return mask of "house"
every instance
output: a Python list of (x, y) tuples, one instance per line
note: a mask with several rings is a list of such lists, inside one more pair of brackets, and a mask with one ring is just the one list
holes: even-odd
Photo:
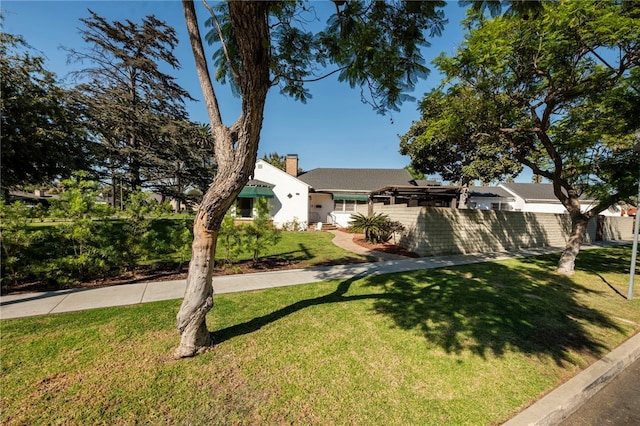
[[(470, 187), (469, 208), (488, 210), (505, 210), (529, 212), (565, 214), (566, 209), (555, 196), (552, 184), (520, 183), (502, 183), (495, 187)], [(585, 196), (580, 198), (581, 207), (583, 211), (590, 209), (596, 204), (595, 200)], [(620, 215), (620, 211), (616, 208), (611, 208), (599, 214), (604, 215)]]
[(297, 178), (310, 186), (309, 200), (309, 208), (308, 219), (310, 224), (320, 222), (333, 224), (339, 227), (348, 227), (351, 215), (359, 211), (365, 213), (369, 198), (373, 191), (386, 186), (404, 186), (415, 185), (411, 176), (406, 169), (358, 169), (336, 168), (317, 168), (299, 175)]
[(238, 221), (251, 220), (255, 212), (254, 207), (258, 198), (266, 198), (270, 206), (274, 225), (280, 228), (296, 222), (301, 229), (306, 229), (308, 222), (309, 200), (309, 185), (295, 177), (297, 173), (297, 156), (288, 156), (287, 161), (288, 166), (295, 166), (295, 170), (287, 168), (291, 173), (285, 172), (263, 160), (257, 160), (253, 176), (241, 191), (237, 199), (232, 211)]
[(234, 213), (241, 220), (251, 220), (254, 214), (254, 203), (261, 197), (267, 198), (272, 208), (274, 224), (279, 227), (295, 221), (304, 228), (319, 222), (347, 228), (353, 213), (368, 213), (368, 203), (398, 204), (405, 203), (412, 206), (424, 206), (455, 207), (459, 191), (458, 187), (441, 186), (437, 181), (415, 181), (406, 169), (383, 169), (317, 168), (298, 175), (298, 155), (288, 154), (285, 161), (285, 172), (262, 160), (257, 161), (253, 177), (241, 192), (236, 202)]
[[(460, 196), (461, 188), (457, 186), (444, 186), (439, 182), (431, 180), (414, 180), (406, 169), (383, 169), (317, 168), (298, 175), (298, 156), (290, 154), (286, 156), (286, 172), (262, 160), (257, 161), (253, 176), (237, 198), (234, 215), (240, 220), (251, 220), (254, 214), (254, 205), (257, 199), (263, 197), (268, 199), (275, 226), (282, 227), (296, 222), (302, 230), (319, 222), (332, 224), (341, 227), (348, 227), (353, 213), (369, 213), (368, 203), (405, 204), (411, 207), (419, 206), (456, 208)], [(468, 204), (471, 209), (516, 211), (563, 214), (567, 211), (555, 196), (552, 184), (520, 183), (502, 183), (495, 187), (470, 187)], [(585, 210), (593, 206), (595, 201), (584, 196), (580, 201)], [(612, 208), (600, 214), (607, 215), (620, 215), (620, 211)]]
[(381, 203), (386, 205), (401, 204), (405, 204), (410, 207), (433, 207), (456, 208), (460, 197), (461, 187), (455, 186), (443, 186), (440, 182), (433, 180), (413, 180), (410, 185), (388, 185), (371, 192), (371, 200), (375, 203)]
[(20, 190), (10, 191), (8, 197), (9, 202), (19, 201), (32, 206), (39, 204), (44, 205), (42, 206), (46, 207), (50, 206), (50, 200), (59, 198), (59, 195), (53, 195), (47, 194), (42, 190), (37, 189), (33, 192), (19, 191)]
[(495, 187), (471, 186), (469, 190), (468, 206), (472, 209), (489, 210), (515, 210), (514, 205), (516, 198), (512, 193), (499, 186)]

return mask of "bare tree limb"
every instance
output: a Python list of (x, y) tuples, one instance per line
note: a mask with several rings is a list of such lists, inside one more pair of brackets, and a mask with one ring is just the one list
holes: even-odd
[[(223, 123), (214, 88), (211, 81), (207, 63), (198, 26), (198, 22), (193, 0), (183, 0), (183, 7), (187, 29), (195, 60), (197, 65), (196, 68), (203, 92), (205, 103), (211, 123), (212, 130), (223, 127)], [(216, 144), (220, 143), (216, 138)]]
[(215, 23), (219, 38), (222, 45), (223, 51), (230, 68), (236, 85), (238, 85), (239, 75), (233, 64), (229, 55), (226, 43), (222, 33), (221, 27), (216, 15), (211, 7), (206, 0), (202, 0), (204, 5), (210, 13)]

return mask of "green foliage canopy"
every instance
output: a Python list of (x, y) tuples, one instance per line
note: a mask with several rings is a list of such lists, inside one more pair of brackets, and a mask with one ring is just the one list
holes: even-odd
[(635, 133), (640, 126), (638, 115), (640, 76), (640, 6), (633, 2), (543, 2), (534, 19), (525, 19), (517, 14), (509, 14), (491, 19), (479, 19), (467, 35), (457, 55), (453, 57), (441, 56), (434, 62), (446, 77), (439, 88), (426, 95), (421, 105), (422, 116), (401, 139), (401, 152), (410, 155), (415, 169), (429, 173), (438, 172), (450, 180), (479, 179), (489, 181), (516, 175), (523, 165), (553, 182), (556, 195), (569, 211), (579, 213), (578, 196), (586, 191), (601, 201), (586, 217), (591, 217), (614, 203), (634, 193), (640, 161), (638, 153), (632, 149), (638, 142)]
[(1, 151), (2, 159), (1, 184), (4, 191), (23, 185), (48, 183), (54, 179), (68, 177), (72, 171), (87, 167), (92, 160), (92, 147), (81, 124), (78, 105), (73, 102), (68, 91), (60, 87), (57, 83), (55, 74), (46, 69), (42, 57), (33, 53), (24, 40), (20, 37), (0, 32), (0, 109), (2, 138)]
[(271, 152), (273, 153), (265, 154), (262, 159), (263, 160), (268, 163), (281, 170), (286, 171), (286, 156), (278, 154), (277, 152)]
[[(318, 30), (319, 15), (313, 3), (298, 1), (270, 2), (268, 14), (272, 30), (269, 41), (271, 47), (270, 64), (271, 86), (279, 86), (281, 93), (304, 102), (312, 97), (306, 84), (336, 73), (339, 80), (361, 89), (362, 100), (370, 104), (380, 113), (390, 110), (397, 110), (401, 102), (412, 99), (408, 94), (420, 78), (425, 78), (429, 71), (420, 49), (431, 46), (428, 38), (440, 34), (446, 22), (442, 8), (446, 3), (442, 1), (416, 2), (404, 2), (360, 1), (334, 1), (335, 11), (327, 20), (324, 29)], [(225, 3), (211, 10), (214, 14), (204, 23), (213, 29), (205, 36), (210, 44), (220, 42), (221, 34), (226, 43), (214, 53), (215, 77), (222, 82), (231, 82), (232, 88), (243, 71), (236, 40)]]
[(190, 96), (171, 75), (161, 70), (164, 66), (175, 70), (181, 67), (173, 52), (178, 43), (175, 29), (151, 15), (144, 18), (141, 23), (116, 21), (110, 22), (90, 10), (90, 16), (82, 20), (81, 36), (88, 46), (81, 50), (69, 50), (70, 59), (88, 65), (74, 74), (82, 81), (77, 87), (78, 98), (84, 107), (84, 115), (92, 133), (102, 146), (102, 168), (113, 178), (116, 174), (124, 177), (131, 192), (144, 185), (166, 196), (184, 200), (186, 190), (192, 186), (204, 191), (213, 178), (214, 166), (212, 161), (213, 139), (209, 127), (190, 122), (184, 104)]

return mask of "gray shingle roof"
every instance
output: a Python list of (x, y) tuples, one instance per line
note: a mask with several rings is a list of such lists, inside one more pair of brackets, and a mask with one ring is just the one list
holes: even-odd
[(440, 181), (433, 179), (422, 180), (416, 179), (415, 181), (417, 186), (442, 186), (442, 184)]
[(469, 195), (472, 197), (488, 197), (505, 198), (509, 198), (513, 199), (513, 195), (508, 192), (505, 189), (498, 187), (473, 186), (469, 188)]
[[(502, 183), (501, 185), (508, 190), (509, 190), (521, 197), (527, 202), (543, 202), (558, 203), (559, 201), (554, 193), (552, 184), (521, 183)], [(581, 201), (593, 201), (592, 197), (585, 196), (580, 198)]]
[(404, 169), (355, 169), (333, 168), (318, 168), (299, 175), (298, 179), (312, 186), (315, 191), (371, 191), (389, 185), (411, 185), (412, 178), (408, 171)]
[(273, 188), (275, 185), (259, 180), (255, 179), (251, 179), (246, 183), (245, 187), (262, 187)]

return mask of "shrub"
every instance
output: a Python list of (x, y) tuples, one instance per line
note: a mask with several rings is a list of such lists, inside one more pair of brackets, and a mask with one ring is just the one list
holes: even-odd
[(293, 232), (297, 232), (304, 231), (306, 228), (306, 222), (302, 221), (301, 223), (297, 217), (294, 217), (291, 221), (287, 222), (282, 225), (282, 230), (287, 231)]
[(44, 239), (44, 235), (43, 231), (35, 231), (29, 227), (30, 218), (29, 220), (30, 213), (29, 209), (25, 204), (18, 202), (7, 204), (4, 200), (0, 199), (0, 218), (1, 222), (0, 235), (0, 244), (1, 248), (0, 261), (0, 275), (2, 278), (2, 287), (7, 288), (14, 284), (15, 282), (25, 278), (30, 274), (33, 261), (31, 253), (38, 244)]
[(386, 223), (388, 220), (388, 216), (379, 213), (368, 216), (358, 213), (354, 215), (349, 223), (351, 232), (357, 232), (364, 233), (366, 242), (367, 241), (372, 243), (387, 242), (382, 240)]
[(388, 242), (392, 237), (394, 240), (394, 244), (397, 244), (395, 239), (396, 235), (405, 231), (404, 225), (398, 221), (387, 220), (380, 232), (380, 237), (384, 242)]
[(223, 219), (219, 233), (220, 239), (219, 238), (224, 254), (224, 260), (227, 265), (234, 261), (237, 256), (239, 255), (242, 250), (243, 244), (243, 236), (239, 228), (235, 226), (234, 218), (229, 210)]
[(404, 230), (404, 226), (399, 222), (395, 221), (391, 221), (387, 215), (379, 213), (368, 216), (359, 213), (352, 216), (352, 219), (349, 223), (351, 232), (359, 232), (365, 234), (365, 240), (374, 244), (388, 242), (396, 232), (401, 232)]
[(275, 244), (279, 241), (280, 237), (279, 231), (273, 226), (268, 203), (265, 198), (260, 198), (255, 206), (256, 214), (253, 220), (252, 224), (246, 224), (241, 227), (242, 231), (247, 235), (246, 243), (248, 248), (253, 254), (253, 261), (256, 262), (260, 253), (269, 245)]
[(74, 282), (103, 275), (109, 270), (120, 266), (125, 258), (119, 249), (116, 241), (112, 238), (113, 232), (113, 224), (108, 221), (107, 216), (113, 212), (109, 206), (95, 202), (99, 183), (87, 179), (87, 174), (83, 172), (76, 172), (73, 178), (63, 181), (66, 190), (60, 194), (60, 198), (54, 201), (50, 210), (51, 215), (71, 220), (55, 227), (53, 231), (53, 240), (57, 242), (54, 252), (56, 256), (49, 259), (44, 268), (39, 271), (40, 278), (49, 281), (53, 280), (68, 285)]
[(177, 260), (179, 263), (178, 269), (180, 270), (183, 264), (190, 261), (192, 254), (193, 233), (192, 228), (193, 221), (189, 219), (179, 219), (174, 221), (174, 226), (170, 229), (169, 233), (171, 252), (175, 253)]
[(159, 205), (149, 200), (149, 194), (137, 190), (129, 195), (125, 208), (125, 216), (123, 228), (125, 234), (124, 249), (129, 268), (133, 268), (141, 259), (148, 259), (156, 247), (155, 241), (159, 239), (155, 231), (151, 228), (151, 220), (150, 216), (153, 214), (161, 214), (160, 210), (155, 208)]

